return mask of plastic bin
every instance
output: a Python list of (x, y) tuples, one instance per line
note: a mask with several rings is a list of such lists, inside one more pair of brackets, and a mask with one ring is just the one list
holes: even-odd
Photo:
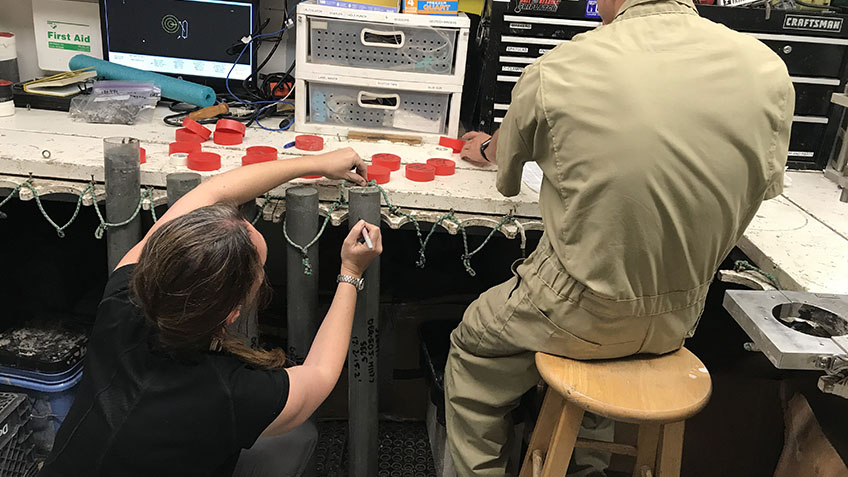
[(52, 448), (56, 432), (67, 415), (74, 400), (76, 386), (82, 378), (83, 365), (81, 361), (70, 370), (58, 373), (41, 373), (5, 367), (0, 367), (0, 391), (26, 393), (32, 402), (33, 414), (30, 425), (32, 430), (37, 454), (46, 456)]
[(447, 116), (451, 93), (435, 93), (339, 84), (317, 83), (306, 81), (309, 103), (308, 121), (314, 124), (394, 131), (414, 131), (418, 133), (444, 134), (447, 126)]
[(37, 461), (33, 454), (34, 448), (31, 429), (28, 425), (31, 415), (31, 409), (29, 400), (25, 394), (13, 393), (0, 393), (0, 475), (6, 477), (28, 477), (36, 474), (37, 468)]
[(309, 62), (315, 64), (441, 75), (453, 75), (455, 71), (455, 52), (459, 30), (454, 28), (400, 26), (387, 23), (380, 23), (316, 17), (309, 17)]

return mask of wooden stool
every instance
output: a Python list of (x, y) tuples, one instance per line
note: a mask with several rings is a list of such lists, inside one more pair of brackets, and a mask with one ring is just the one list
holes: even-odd
[[(699, 412), (708, 402), (711, 392), (711, 381), (708, 371), (695, 355), (683, 348), (675, 352), (660, 356), (634, 356), (616, 360), (580, 361), (539, 353), (534, 356), (539, 372), (549, 386), (521, 471), (520, 477), (561, 477), (565, 475), (574, 447), (590, 448), (636, 457), (635, 477), (677, 477), (680, 473), (685, 420)], [(576, 438), (586, 411), (618, 421), (639, 424), (637, 446)]]

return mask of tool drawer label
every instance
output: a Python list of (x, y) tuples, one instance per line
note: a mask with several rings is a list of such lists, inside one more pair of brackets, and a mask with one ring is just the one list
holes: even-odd
[(560, 0), (518, 0), (514, 10), (517, 14), (523, 11), (534, 12), (549, 12), (553, 13), (558, 11)]
[(528, 48), (526, 47), (506, 47), (506, 52), (513, 53), (528, 53)]
[(838, 33), (842, 31), (843, 22), (843, 18), (832, 18), (817, 16), (787, 14), (784, 20), (783, 29)]
[(524, 69), (523, 67), (513, 66), (502, 66), (501, 70), (504, 72), (521, 73), (522, 73)]
[(586, 6), (585, 17), (588, 18), (601, 18), (597, 8), (597, 0), (587, 0)]

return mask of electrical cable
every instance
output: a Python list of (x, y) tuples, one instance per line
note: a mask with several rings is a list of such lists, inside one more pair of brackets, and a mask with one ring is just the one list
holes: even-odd
[[(216, 122), (220, 117), (238, 120), (245, 123), (248, 127), (255, 122), (260, 128), (271, 131), (283, 131), (289, 129), (294, 122), (293, 111), (287, 111), (283, 114), (277, 114), (276, 106), (280, 104), (287, 104), (294, 109), (294, 104), (286, 100), (292, 95), (294, 87), (293, 80), (285, 97), (280, 100), (274, 99), (277, 90), (290, 78), (295, 65), (294, 60), (284, 74), (274, 73), (264, 76), (262, 85), (257, 94), (255, 82), (248, 82), (254, 75), (259, 76), (259, 72), (270, 60), (278, 48), (286, 31), (294, 24), (290, 19), (300, 0), (291, 9), (287, 9), (284, 14), (283, 24), (280, 30), (270, 33), (261, 33), (271, 20), (267, 19), (261, 26), (248, 37), (242, 40), (243, 45), (225, 78), (225, 85), (228, 95), (219, 95), (216, 103), (223, 101), (234, 107), (255, 107), (253, 114), (245, 122), (244, 117), (230, 114), (199, 121), (202, 125)], [(257, 68), (246, 78), (242, 81), (245, 91), (253, 100), (242, 99), (233, 92), (230, 86), (230, 76), (249, 46), (260, 44), (265, 41), (274, 41), (274, 46)], [(162, 120), (169, 125), (179, 127), (184, 117), (200, 108), (195, 107), (185, 108), (182, 103), (174, 102), (168, 107), (177, 114), (165, 116)], [(274, 116), (287, 116), (279, 124), (277, 128), (269, 128), (261, 123), (260, 119)], [(281, 76), (268, 95), (264, 96), (270, 78), (276, 78)], [(227, 50), (230, 55), (235, 54), (237, 44)], [(227, 96), (235, 99), (234, 104), (227, 100)]]

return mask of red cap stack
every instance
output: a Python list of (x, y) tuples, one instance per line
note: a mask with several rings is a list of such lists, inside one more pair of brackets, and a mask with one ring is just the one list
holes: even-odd
[(242, 157), (242, 166), (245, 166), (259, 163), (266, 162), (274, 161), (276, 159), (272, 156), (268, 155), (255, 154), (251, 155), (252, 154), (247, 154)]
[(307, 151), (322, 151), (324, 144), (323, 138), (319, 136), (309, 135), (298, 135), (295, 139), (295, 147), (300, 150)]
[(233, 120), (229, 119), (219, 119), (216, 123), (215, 131), (224, 131), (237, 133), (244, 137), (246, 132), (246, 128), (244, 124), (238, 121)]
[(169, 144), (169, 154), (183, 153), (201, 152), (201, 147), (200, 143), (194, 142), (181, 142), (173, 142)]
[(418, 182), (428, 182), (434, 180), (435, 176), (435, 168), (430, 165), (422, 163), (412, 163), (406, 165), (406, 177), (410, 180)]
[(239, 133), (226, 130), (217, 130), (214, 132), (213, 141), (214, 143), (220, 145), (237, 145), (242, 143), (243, 139), (243, 135)]
[(197, 171), (212, 171), (220, 169), (221, 165), (221, 158), (219, 154), (208, 152), (198, 152), (189, 153), (186, 164), (189, 169)]
[(390, 179), (390, 175), (391, 171), (387, 168), (383, 166), (377, 165), (369, 165), (367, 168), (367, 180), (369, 181), (374, 180), (378, 184), (383, 184), (388, 183)]
[(455, 162), (451, 160), (447, 159), (437, 158), (431, 158), (426, 161), (428, 165), (434, 166), (435, 171), (435, 175), (440, 176), (449, 176), (455, 174)]
[(242, 143), (246, 130), (246, 128), (244, 124), (238, 121), (227, 119), (220, 119), (216, 122), (216, 126), (213, 138), (214, 144), (225, 145), (237, 145)]
[(278, 152), (276, 148), (269, 146), (251, 146), (246, 149), (247, 155), (266, 155), (272, 157), (275, 161), (277, 158)]
[(205, 142), (206, 139), (199, 135), (186, 128), (181, 128), (176, 130), (175, 134), (175, 138), (177, 142), (191, 142), (200, 143)]
[(456, 139), (445, 137), (440, 137), (439, 144), (442, 146), (448, 147), (452, 149), (454, 153), (459, 153), (464, 145), (465, 145), (465, 141), (460, 139)]
[(273, 161), (278, 158), (278, 152), (276, 148), (268, 146), (251, 146), (246, 149), (246, 154), (242, 159), (242, 165), (248, 165), (262, 162)]
[(378, 154), (374, 154), (372, 157), (372, 165), (380, 166), (386, 168), (390, 171), (396, 171), (400, 169), (401, 162), (401, 158), (395, 154), (382, 153)]
[(205, 127), (196, 121), (186, 116), (182, 122), (183, 128), (188, 130), (193, 133), (202, 138), (203, 141), (207, 140), (211, 135), (212, 131)]

